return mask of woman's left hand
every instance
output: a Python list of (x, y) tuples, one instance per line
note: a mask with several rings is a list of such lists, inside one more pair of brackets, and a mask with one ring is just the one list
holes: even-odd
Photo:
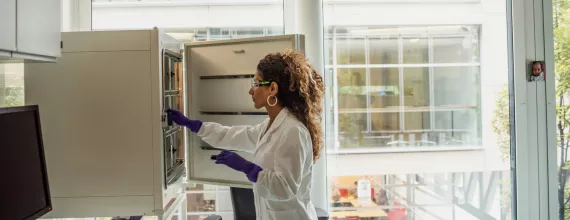
[(250, 162), (245, 159), (236, 153), (231, 151), (223, 150), (220, 154), (216, 156), (216, 164), (222, 164), (226, 165), (231, 168), (238, 171), (245, 172), (245, 170), (247, 166)]
[(257, 165), (250, 162), (242, 157), (236, 153), (231, 151), (224, 150), (220, 154), (216, 156), (215, 164), (223, 164), (235, 170), (240, 171), (245, 173), (250, 181), (257, 182), (258, 173), (263, 169)]

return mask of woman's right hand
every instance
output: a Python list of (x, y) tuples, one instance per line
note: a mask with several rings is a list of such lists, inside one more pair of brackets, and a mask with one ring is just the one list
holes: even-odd
[(202, 125), (202, 122), (198, 120), (192, 120), (183, 115), (183, 113), (173, 109), (167, 109), (166, 112), (170, 114), (172, 120), (177, 124), (189, 128), (192, 132), (196, 132), (195, 133), (199, 131)]

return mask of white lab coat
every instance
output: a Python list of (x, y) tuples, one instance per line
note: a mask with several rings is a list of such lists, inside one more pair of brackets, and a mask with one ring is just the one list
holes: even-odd
[(263, 135), (269, 123), (269, 118), (257, 126), (237, 126), (229, 127), (214, 123), (204, 122), (197, 135), (214, 147), (226, 149), (233, 149), (253, 153), (253, 162), (264, 169), (258, 175), (257, 183), (253, 184), (257, 220), (317, 220), (317, 215), (314, 207), (310, 199), (313, 159), (312, 158), (313, 152), (310, 134), (305, 126), (285, 108), (278, 115), (267, 132)]

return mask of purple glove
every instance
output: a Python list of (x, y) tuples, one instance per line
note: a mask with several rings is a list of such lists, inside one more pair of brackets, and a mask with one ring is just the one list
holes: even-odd
[(198, 120), (192, 120), (186, 117), (180, 112), (176, 110), (170, 109), (169, 109), (165, 111), (170, 114), (174, 122), (179, 125), (184, 126), (191, 130), (192, 132), (197, 133), (200, 129), (202, 125), (202, 122)]
[(252, 182), (257, 182), (258, 174), (263, 169), (257, 165), (245, 159), (236, 153), (231, 151), (227, 151), (225, 150), (216, 156), (216, 164), (223, 164), (235, 170), (240, 171), (246, 174), (247, 178)]

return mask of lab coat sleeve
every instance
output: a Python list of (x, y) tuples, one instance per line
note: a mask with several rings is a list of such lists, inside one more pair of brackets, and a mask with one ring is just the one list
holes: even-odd
[(268, 169), (264, 168), (258, 175), (257, 183), (254, 186), (261, 197), (268, 200), (281, 201), (289, 200), (297, 195), (307, 165), (312, 164), (312, 148), (310, 134), (304, 128), (298, 127), (293, 127), (284, 133), (287, 135), (282, 136), (281, 140), (278, 145), (274, 154), (274, 169)]
[(256, 150), (257, 138), (258, 138), (262, 128), (261, 128), (263, 123), (255, 126), (243, 125), (245, 126), (224, 126), (220, 124), (211, 122), (204, 122), (201, 127), (197, 134), (204, 141), (214, 147), (228, 150), (232, 150), (243, 151), (252, 153)]

